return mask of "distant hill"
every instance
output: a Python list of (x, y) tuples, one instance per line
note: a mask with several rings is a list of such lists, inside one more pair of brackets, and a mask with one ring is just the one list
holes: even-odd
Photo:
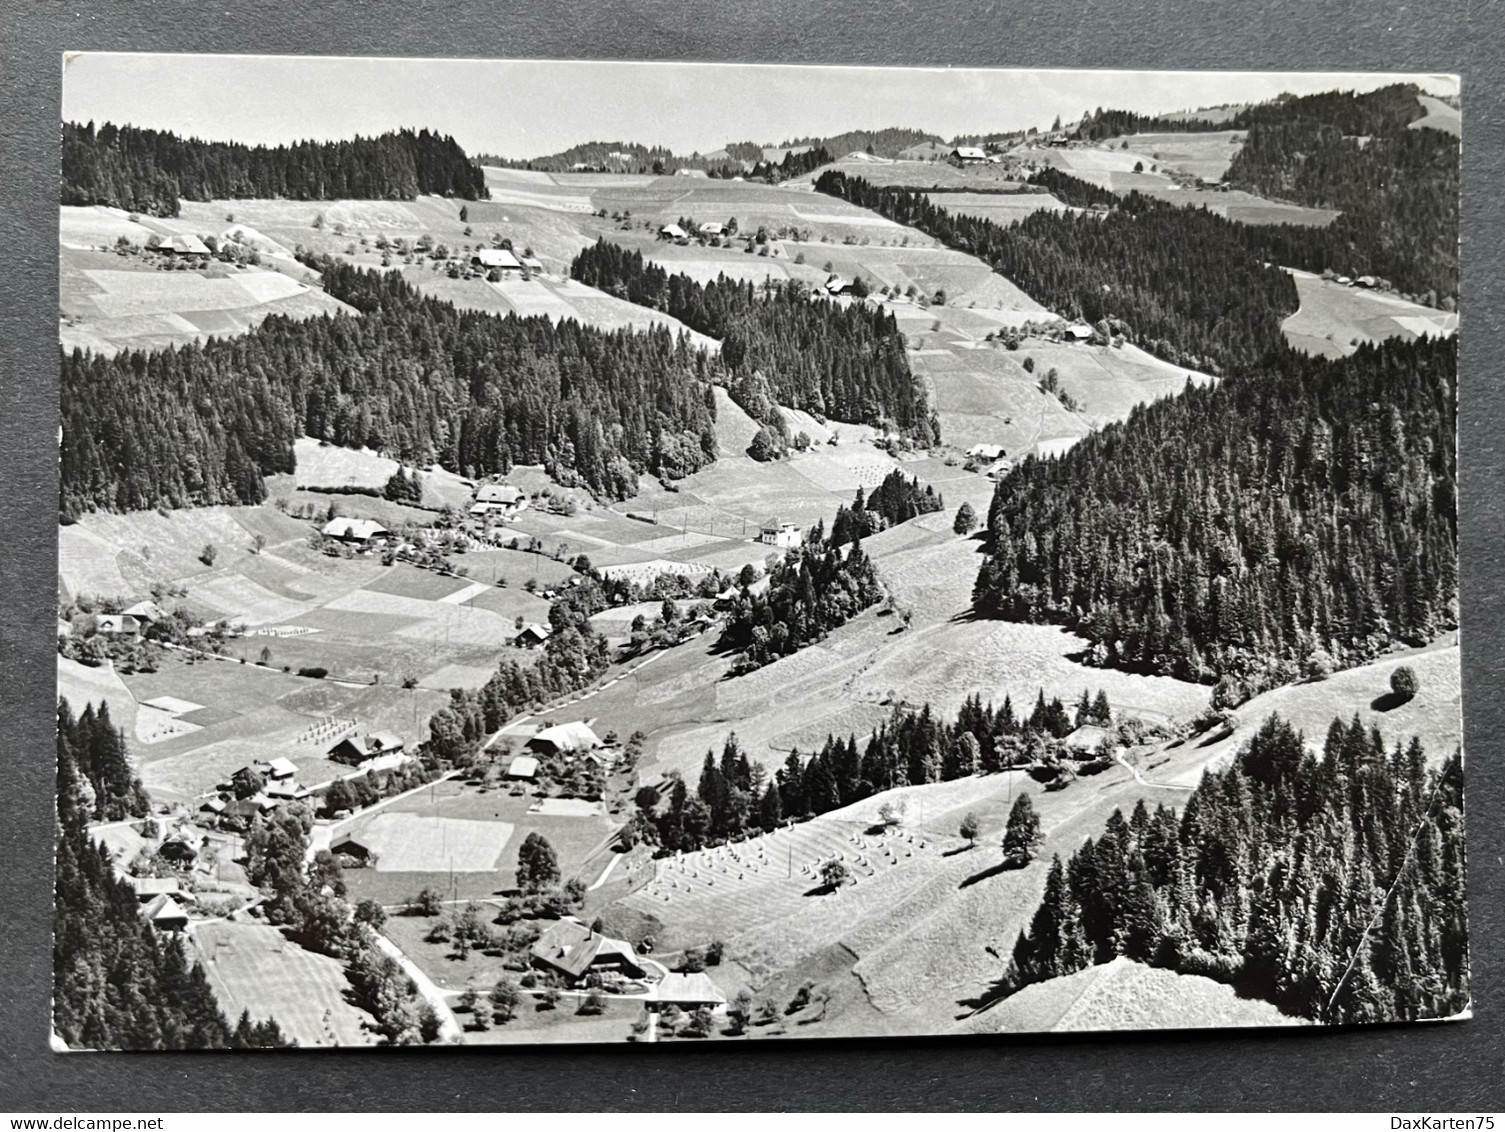
[(1267, 1002), (1239, 998), (1231, 987), (1202, 976), (1181, 974), (1168, 970), (1151, 967), (1120, 956), (1109, 962), (1027, 987), (968, 1021), (961, 1027), (968, 1033), (1056, 1032), (1304, 1025), (1306, 1020), (1286, 1015)]
[(368, 199), (413, 199), (424, 193), (475, 200), (486, 195), (484, 175), (452, 138), (425, 131), (402, 130), (371, 138), (265, 147), (183, 138), (170, 132), (92, 123), (63, 125), (61, 204), (66, 205), (104, 205), (160, 216), (177, 216), (180, 198), (194, 200), (276, 198), (299, 200)]
[(579, 144), (553, 154), (525, 159), (511, 159), (482, 154), (478, 159), (483, 164), (548, 172), (587, 171), (672, 174), (682, 169), (697, 169), (728, 176), (757, 171), (753, 167), (760, 164), (779, 165), (789, 153), (823, 149), (834, 155), (857, 151), (895, 159), (906, 149), (926, 143), (942, 143), (940, 136), (909, 128), (888, 128), (874, 131), (850, 131), (826, 137), (807, 137), (765, 146), (750, 142), (731, 143), (710, 153), (677, 154), (667, 147), (620, 141), (593, 141)]

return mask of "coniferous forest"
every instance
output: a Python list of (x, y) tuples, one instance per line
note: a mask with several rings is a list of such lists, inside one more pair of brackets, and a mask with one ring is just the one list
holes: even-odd
[(920, 194), (897, 188), (878, 188), (861, 179), (830, 169), (817, 180), (816, 189), (925, 232), (949, 247), (977, 256), (1043, 304), (1071, 318), (1104, 325), (1172, 363), (1217, 374), (1284, 348), (1280, 325), (1299, 305), (1293, 281), (1275, 265), (1265, 263), (1244, 246), (1237, 225), (1203, 210), (1189, 210), (1132, 193), (1106, 215), (1071, 215), (1040, 211), (1010, 225), (949, 213)]
[[(1269, 199), (1341, 211), (1332, 225), (1235, 225), (1251, 251), (1286, 266), (1357, 276), (1372, 273), (1430, 306), (1455, 304), (1458, 296), (1458, 206), (1460, 190), (1460, 141), (1441, 130), (1411, 127), (1424, 113), (1413, 84), (1399, 84), (1364, 93), (1337, 91), (1280, 99), (1242, 109), (1219, 128), (1248, 131), (1225, 176), (1229, 185)], [(1131, 112), (1101, 109), (1083, 122), (1076, 136), (1089, 141), (1149, 132), (1205, 131), (1207, 122), (1142, 117)]]
[(104, 205), (160, 216), (177, 216), (181, 199), (196, 200), (266, 198), (301, 200), (361, 199), (410, 200), (424, 193), (475, 200), (487, 196), (484, 174), (451, 137), (407, 129), (375, 137), (333, 142), (307, 142), (271, 147), (180, 138), (171, 132), (92, 123), (63, 125), (61, 204), (66, 205)]
[(1027, 931), (1021, 932), (1002, 989), (1005, 993), (1121, 956), (1231, 984), (1242, 996), (1267, 1000), (1290, 1014), (1334, 1024), (1447, 1017), (1468, 1005), (1468, 957), (1461, 757), (1456, 753), (1431, 770), (1419, 741), (1387, 750), (1379, 733), (1334, 719), (1320, 759), (1307, 751), (1301, 734), (1273, 715), (1226, 770), (1208, 772), (1181, 812), (1137, 804), (1130, 818), (1115, 810), (1098, 840), (1089, 839), (1066, 863), (1053, 859), (1041, 903)]
[(832, 630), (881, 599), (883, 591), (874, 566), (857, 541), (845, 546), (826, 540), (822, 523), (811, 530), (805, 546), (793, 549), (769, 572), (769, 586), (764, 594), (751, 594), (745, 587), (735, 601), (722, 636), (723, 645), (742, 654), (741, 669), (758, 668), (824, 638)]
[(107, 849), (94, 843), (87, 828), (91, 821), (145, 816), (148, 801), (124, 756), (125, 734), (112, 726), (106, 704), (88, 705), (78, 717), (65, 699), (58, 707), (57, 776), (57, 821), (55, 875), (53, 1027), (70, 1047), (94, 1049), (199, 1049), (286, 1045), (275, 1023), (252, 1023), (245, 1017), (233, 1030), (221, 1012), (200, 965), (189, 963), (180, 943), (161, 936), (140, 914), (136, 890), (117, 878)]
[(939, 440), (939, 431), (922, 383), (911, 371), (893, 315), (861, 303), (846, 305), (811, 299), (803, 287), (760, 287), (722, 277), (704, 287), (682, 274), (671, 275), (636, 252), (602, 240), (579, 253), (570, 268), (576, 280), (637, 304), (659, 310), (722, 343), (721, 360), (727, 370), (729, 391), (755, 419), (768, 423), (768, 410), (743, 388), (751, 382), (773, 401), (831, 419), (888, 426), (925, 447)]
[(619, 499), (633, 494), (641, 471), (676, 479), (709, 463), (716, 453), (708, 360), (664, 330), (605, 332), (575, 323), (460, 311), (447, 302), (424, 297), (398, 274), (360, 270), (325, 259), (318, 262), (327, 292), (363, 313), (298, 321), (274, 316), (244, 336), (158, 351), (108, 357), (77, 351), (62, 356), (61, 506), (63, 513), (261, 502), (264, 475), (293, 471), (293, 440), (302, 433), (346, 447), (368, 446), (413, 467), (437, 463), (471, 476), (507, 471), (513, 463), (543, 463), (554, 476)]
[(1316, 668), (1357, 664), (1398, 643), (1418, 645), (1458, 625), (1455, 426), (1456, 354), (1452, 341), (1422, 340), (1363, 348), (1349, 358), (1331, 362), (1287, 352), (1266, 365), (1140, 408), (1086, 438), (1059, 460), (1027, 460), (998, 485), (990, 511), (986, 560), (974, 591), (979, 608), (995, 616), (1065, 624), (1089, 640), (1094, 662), (1203, 681), (1229, 676), (1233, 701)]

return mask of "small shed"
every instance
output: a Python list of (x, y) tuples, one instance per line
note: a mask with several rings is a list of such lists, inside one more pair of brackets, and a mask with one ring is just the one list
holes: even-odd
[(529, 623), (513, 638), (512, 643), (517, 648), (532, 649), (540, 647), (547, 641), (551, 634), (550, 627), (537, 623)]
[(536, 776), (538, 768), (538, 761), (534, 756), (521, 755), (514, 758), (509, 765), (505, 777), (510, 780), (523, 781), (532, 781)]

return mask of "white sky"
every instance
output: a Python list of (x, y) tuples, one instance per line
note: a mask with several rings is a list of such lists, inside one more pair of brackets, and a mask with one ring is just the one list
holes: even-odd
[(87, 53), (65, 59), (62, 105), (64, 121), (129, 124), (209, 139), (271, 144), (377, 134), (406, 125), (451, 134), (469, 152), (520, 158), (542, 156), (585, 141), (629, 141), (667, 146), (677, 153), (708, 152), (734, 140), (771, 144), (792, 137), (896, 126), (914, 127), (945, 137), (1049, 125), (1058, 114), (1065, 122), (1099, 106), (1147, 112), (1165, 112), (1335, 89), (1367, 90), (1398, 81), (1413, 81), (1433, 94), (1457, 93), (1454, 77), (1364, 73), (1139, 72), (822, 67), (753, 65)]

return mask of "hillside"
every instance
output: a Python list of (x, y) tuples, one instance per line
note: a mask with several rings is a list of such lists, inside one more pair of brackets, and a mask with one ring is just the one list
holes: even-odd
[(1058, 1033), (1109, 1030), (1291, 1026), (1304, 1024), (1303, 1020), (1283, 1014), (1268, 1003), (1238, 998), (1232, 988), (1201, 976), (1179, 974), (1118, 957), (1106, 964), (1036, 984), (967, 1020), (957, 1028), (964, 1033)]

